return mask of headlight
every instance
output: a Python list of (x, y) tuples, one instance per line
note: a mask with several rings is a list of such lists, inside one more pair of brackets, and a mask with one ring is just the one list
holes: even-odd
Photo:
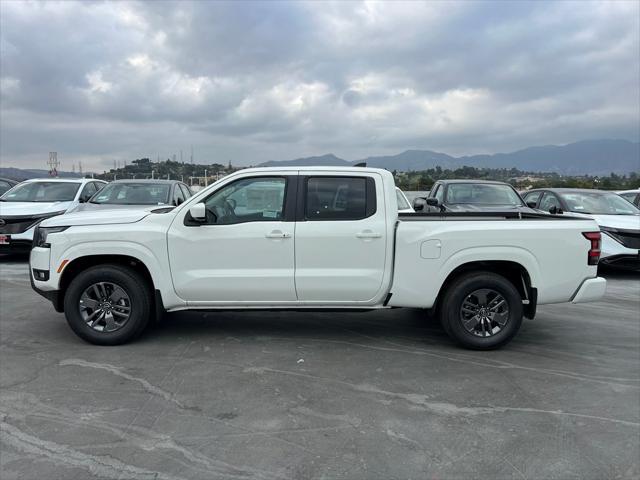
[(50, 244), (46, 242), (49, 234), (62, 232), (69, 228), (68, 226), (54, 227), (45, 227), (37, 226), (34, 233), (33, 243), (33, 247), (37, 247), (50, 248)]

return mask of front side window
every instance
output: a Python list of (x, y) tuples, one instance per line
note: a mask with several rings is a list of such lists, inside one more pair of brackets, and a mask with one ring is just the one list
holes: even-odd
[(81, 193), (80, 200), (83, 201), (87, 201), (92, 195), (96, 193), (97, 189), (97, 188), (94, 182), (88, 182), (83, 189)]
[(552, 208), (560, 209), (561, 207), (560, 203), (558, 199), (553, 193), (546, 192), (539, 207), (540, 210), (548, 211)]
[(525, 195), (525, 201), (528, 203), (533, 203), (537, 205), (538, 202), (543, 192), (539, 191), (535, 191), (537, 192), (532, 192)]
[(80, 183), (64, 182), (45, 182), (28, 182), (18, 185), (4, 194), (1, 198), (2, 201), (11, 202), (48, 202), (73, 201), (80, 186)]
[(444, 192), (444, 188), (442, 185), (438, 185), (435, 192), (434, 197), (435, 198), (437, 199), (439, 203), (443, 203)]
[(312, 177), (307, 180), (306, 191), (306, 208), (305, 215), (307, 220), (359, 220), (367, 217), (367, 180), (363, 177)]
[(185, 199), (184, 194), (178, 183), (174, 187), (174, 195), (173, 204), (177, 206), (183, 203)]
[(283, 217), (284, 203), (286, 184), (286, 179), (279, 177), (262, 177), (241, 179), (223, 187), (205, 200), (208, 219), (210, 217), (209, 223), (225, 225), (259, 221), (281, 221)]

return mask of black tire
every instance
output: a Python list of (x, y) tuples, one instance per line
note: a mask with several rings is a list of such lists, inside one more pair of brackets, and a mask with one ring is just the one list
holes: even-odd
[[(469, 349), (482, 350), (489, 350), (501, 347), (508, 343), (516, 334), (521, 327), (523, 316), (522, 297), (513, 284), (503, 276), (490, 272), (483, 271), (465, 274), (458, 277), (449, 285), (440, 305), (440, 320), (445, 331), (455, 342)], [(506, 318), (506, 322), (497, 332), (487, 336), (479, 336), (485, 333), (485, 326), (482, 322), (476, 323), (477, 333), (470, 332), (463, 322), (463, 305), (474, 293), (483, 290), (489, 290), (495, 294), (499, 294), (506, 303), (508, 310), (503, 311), (503, 318)], [(475, 324), (474, 320), (467, 320), (471, 324)], [(487, 323), (487, 331), (490, 325)]]
[[(134, 270), (123, 266), (108, 264), (104, 264), (87, 269), (76, 276), (71, 282), (64, 295), (64, 310), (67, 321), (72, 330), (81, 338), (90, 343), (98, 345), (118, 345), (126, 343), (134, 339), (142, 333), (148, 323), (153, 311), (150, 286), (147, 284), (147, 280)], [(129, 317), (123, 324), (114, 331), (98, 331), (90, 326), (84, 318), (80, 308), (80, 299), (87, 289), (98, 282), (106, 282), (117, 285), (126, 293), (129, 306)]]

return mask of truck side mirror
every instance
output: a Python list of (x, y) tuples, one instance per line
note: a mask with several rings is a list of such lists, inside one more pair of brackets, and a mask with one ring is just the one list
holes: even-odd
[(424, 198), (418, 197), (413, 201), (413, 205), (412, 206), (415, 212), (423, 211), (426, 205), (426, 201)]
[(193, 220), (197, 222), (206, 222), (206, 207), (204, 203), (200, 202), (193, 205), (189, 208), (189, 213)]
[(535, 209), (537, 204), (538, 203), (534, 201), (525, 202), (527, 203), (525, 204), (530, 208)]
[(437, 198), (433, 197), (430, 197), (426, 199), (426, 203), (427, 205), (437, 207), (439, 204), (439, 202)]

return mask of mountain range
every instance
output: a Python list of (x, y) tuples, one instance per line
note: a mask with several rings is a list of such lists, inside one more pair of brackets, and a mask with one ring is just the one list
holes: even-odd
[(552, 145), (530, 147), (509, 153), (484, 154), (456, 157), (443, 153), (427, 150), (408, 150), (396, 155), (373, 156), (349, 162), (332, 154), (284, 161), (269, 161), (258, 166), (348, 166), (364, 162), (370, 167), (384, 168), (388, 170), (407, 171), (425, 170), (439, 166), (445, 170), (465, 166), (493, 168), (516, 168), (523, 171), (554, 172), (565, 175), (608, 175), (613, 172), (619, 174), (640, 171), (640, 143), (623, 140), (586, 140), (560, 146)]
[[(559, 174), (575, 176), (584, 175), (600, 175), (607, 176), (611, 173), (622, 174), (633, 172), (640, 172), (640, 143), (623, 140), (603, 139), (605, 140), (586, 140), (560, 146), (552, 145), (531, 147), (508, 153), (484, 154), (456, 157), (443, 153), (427, 150), (407, 150), (396, 155), (373, 156), (349, 162), (332, 154), (279, 161), (268, 161), (257, 166), (352, 166), (359, 163), (365, 162), (368, 166), (400, 171), (421, 171), (439, 166), (444, 169), (454, 169), (464, 166), (494, 168), (515, 168), (522, 171), (539, 172), (555, 172)], [(4, 166), (0, 171), (0, 177), (22, 180), (29, 178), (48, 177), (48, 169), (22, 169)], [(59, 177), (80, 177), (76, 172), (59, 172)], [(209, 168), (206, 164), (200, 168)]]

